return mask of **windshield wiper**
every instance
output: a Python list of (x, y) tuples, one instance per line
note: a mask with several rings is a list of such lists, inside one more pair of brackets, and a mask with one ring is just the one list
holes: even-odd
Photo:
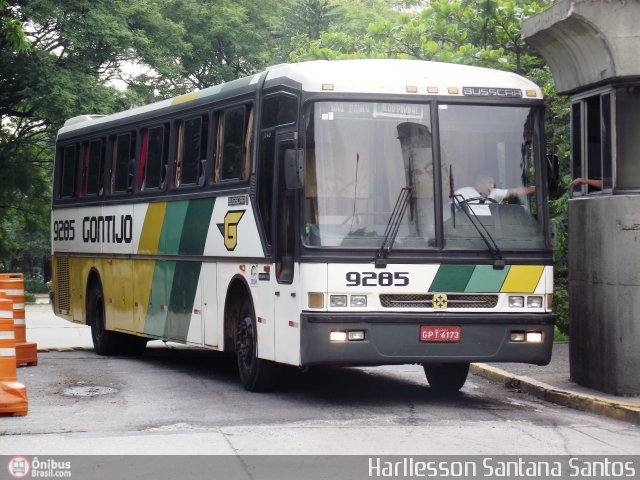
[(505, 266), (505, 262), (498, 246), (489, 232), (478, 216), (470, 212), (471, 208), (470, 204), (466, 202), (464, 196), (459, 194), (452, 194), (452, 205), (455, 203), (465, 214), (479, 235), (486, 245), (494, 260), (493, 264), (493, 268), (497, 270), (502, 270)]
[(391, 251), (401, 224), (403, 218), (407, 208), (411, 200), (413, 188), (411, 187), (403, 187), (400, 192), (393, 210), (391, 214), (385, 231), (383, 240), (375, 258), (375, 268), (385, 268), (387, 264), (386, 259)]

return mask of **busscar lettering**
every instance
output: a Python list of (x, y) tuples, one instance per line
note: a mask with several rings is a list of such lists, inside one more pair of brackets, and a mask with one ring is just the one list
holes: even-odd
[(462, 87), (463, 95), (468, 96), (494, 96), (501, 97), (522, 98), (522, 92), (520, 89), (504, 88), (478, 87)]
[(133, 220), (131, 215), (120, 215), (118, 219), (114, 214), (110, 216), (88, 216), (83, 218), (82, 227), (83, 241), (86, 243), (131, 243), (133, 234), (132, 229)]

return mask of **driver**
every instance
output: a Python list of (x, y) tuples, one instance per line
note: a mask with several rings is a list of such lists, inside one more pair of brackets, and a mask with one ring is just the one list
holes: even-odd
[(469, 203), (483, 203), (487, 202), (494, 203), (502, 203), (506, 198), (513, 197), (524, 195), (531, 195), (535, 193), (535, 186), (527, 186), (516, 187), (509, 189), (500, 189), (495, 187), (495, 182), (492, 176), (480, 173), (476, 175), (474, 185), (461, 188), (455, 191), (455, 195), (461, 195), (463, 199)]

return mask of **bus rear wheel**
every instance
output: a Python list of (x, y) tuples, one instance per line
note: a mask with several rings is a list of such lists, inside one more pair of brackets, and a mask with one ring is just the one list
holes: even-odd
[(469, 363), (434, 363), (430, 364), (423, 364), (423, 368), (430, 387), (435, 390), (441, 392), (455, 392), (460, 390), (465, 383), (468, 375), (469, 367)]
[(255, 392), (268, 390), (274, 387), (275, 381), (275, 364), (267, 360), (258, 358), (257, 353), (257, 331), (254, 312), (250, 302), (244, 301), (239, 310), (236, 322), (235, 344), (239, 374), (241, 382), (246, 390)]
[(118, 348), (117, 333), (106, 330), (104, 299), (101, 284), (97, 283), (91, 287), (88, 298), (87, 305), (87, 319), (91, 326), (91, 332), (94, 349), (98, 355), (106, 356), (116, 354)]

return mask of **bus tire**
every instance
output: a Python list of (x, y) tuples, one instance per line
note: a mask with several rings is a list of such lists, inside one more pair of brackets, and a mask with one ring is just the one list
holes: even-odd
[(458, 391), (462, 388), (466, 381), (469, 369), (469, 363), (435, 363), (431, 364), (423, 364), (423, 368), (430, 387), (435, 390), (441, 392), (454, 392)]
[(257, 331), (254, 311), (249, 300), (244, 300), (237, 311), (235, 335), (235, 344), (238, 368), (240, 379), (245, 389), (253, 392), (266, 391), (272, 389), (275, 383), (275, 364), (267, 360), (258, 358), (257, 353)]
[(87, 302), (87, 319), (91, 326), (91, 334), (95, 352), (99, 355), (106, 356), (115, 354), (118, 350), (118, 340), (117, 333), (106, 330), (106, 323), (103, 292), (100, 283), (96, 282), (90, 289)]

